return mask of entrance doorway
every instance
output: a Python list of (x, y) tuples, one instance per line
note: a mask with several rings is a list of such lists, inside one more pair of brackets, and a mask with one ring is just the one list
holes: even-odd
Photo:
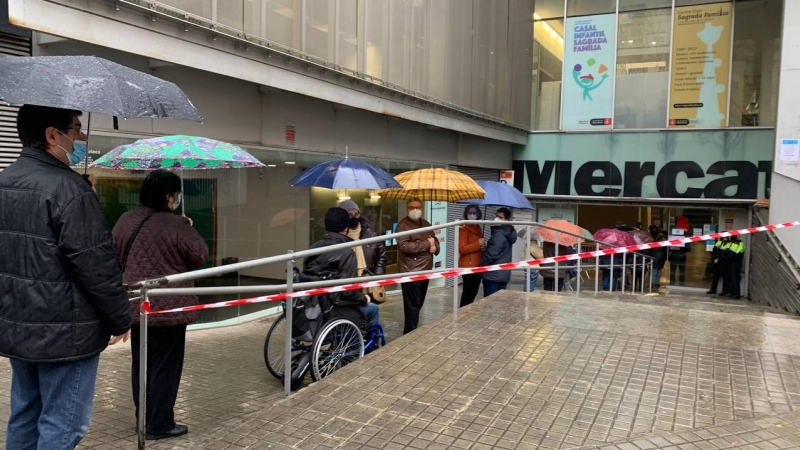
[[(667, 240), (672, 236), (688, 236), (705, 234), (718, 230), (721, 208), (687, 208), (643, 206), (588, 205), (575, 205), (575, 220), (578, 225), (592, 232), (602, 228), (611, 228), (620, 223), (647, 231), (650, 226), (655, 226)], [(706, 290), (710, 287), (712, 271), (710, 247), (705, 243), (692, 243), (682, 247), (671, 247), (668, 252), (667, 261), (662, 272), (661, 280), (654, 280), (654, 284), (667, 285), (673, 287)]]

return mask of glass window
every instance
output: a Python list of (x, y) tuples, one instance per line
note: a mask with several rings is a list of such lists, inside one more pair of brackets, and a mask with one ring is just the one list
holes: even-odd
[(335, 61), (335, 39), (331, 30), (335, 27), (336, 2), (307, 2), (305, 11), (306, 15), (305, 20), (305, 25), (306, 39), (304, 51), (309, 54), (319, 57), (328, 61)]
[(559, 20), (535, 21), (533, 25), (534, 42), (533, 47), (533, 65), (531, 115), (531, 130), (559, 130), (559, 125), (564, 45), (564, 20)]
[(612, 13), (616, 12), (616, 0), (568, 0), (568, 4), (567, 13), (569, 17), (600, 14)]
[(263, 4), (260, 32), (260, 36), (288, 47), (300, 48), (300, 22), (300, 12), (294, 9), (295, 4), (295, 0), (267, 0)]
[(562, 19), (564, 15), (565, 0), (536, 0), (534, 8), (535, 8), (534, 17), (535, 20), (557, 19)]
[(217, 16), (216, 21), (222, 24), (233, 28), (237, 30), (244, 30), (244, 4), (249, 2), (245, 2), (242, 0), (231, 0), (223, 2), (217, 2)]
[(614, 128), (640, 129), (645, 128), (666, 128), (669, 85), (670, 41), (672, 9), (662, 9), (623, 13), (619, 14), (619, 23), (617, 61), (617, 81)]
[(357, 0), (340, 0), (339, 5), (338, 38), (338, 59), (336, 62), (342, 66), (354, 70), (358, 70), (358, 64), (357, 11)]
[(208, 19), (212, 19), (212, 0), (162, 0), (162, 3), (192, 14)]
[(766, 0), (751, 2), (739, 2), (735, 3), (734, 26), (734, 38), (733, 47), (729, 125), (733, 127), (744, 126), (776, 126), (779, 67), (781, 50), (780, 43), (783, 11), (781, 0)]
[(619, 0), (619, 12), (630, 11), (635, 11), (662, 8), (671, 8), (672, 0)]
[(366, 13), (366, 66), (365, 70), (368, 75), (388, 81), (388, 63), (389, 35), (390, 29), (388, 21), (390, 4), (388, 0), (373, 0), (365, 3)]

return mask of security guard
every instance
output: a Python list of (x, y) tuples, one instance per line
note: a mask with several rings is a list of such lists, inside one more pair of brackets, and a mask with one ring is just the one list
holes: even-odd
[(730, 264), (732, 255), (730, 249), (732, 244), (729, 238), (726, 237), (720, 246), (719, 257), (719, 270), (723, 281), (722, 284), (722, 290), (719, 296), (730, 296), (731, 276)]
[(745, 247), (743, 242), (740, 241), (738, 236), (733, 236), (728, 250), (730, 279), (729, 290), (730, 296), (734, 299), (740, 299), (741, 297), (740, 289), (741, 277), (741, 272), (743, 261)]
[(706, 294), (716, 294), (719, 282), (722, 276), (721, 265), (721, 260), (723, 253), (721, 248), (724, 243), (727, 243), (728, 239), (727, 237), (725, 238), (717, 239), (711, 254), (712, 270), (712, 280), (710, 289)]

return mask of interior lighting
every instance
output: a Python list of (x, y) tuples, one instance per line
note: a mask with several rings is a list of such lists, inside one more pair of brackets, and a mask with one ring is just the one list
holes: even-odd
[(543, 28), (552, 38), (556, 40), (562, 45), (565, 43), (563, 37), (558, 34), (547, 22), (542, 20), (541, 16), (536, 13), (535, 12), (533, 16), (535, 21), (540, 21)]

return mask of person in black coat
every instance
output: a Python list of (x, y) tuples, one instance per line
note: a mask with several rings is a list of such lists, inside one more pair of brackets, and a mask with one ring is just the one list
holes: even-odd
[[(303, 273), (333, 279), (355, 278), (357, 274), (357, 257), (352, 247), (332, 250), (305, 258), (303, 266)], [(338, 207), (328, 209), (324, 220), (326, 232), (323, 239), (313, 244), (311, 248), (315, 249), (353, 241), (348, 237), (350, 218), (346, 210)], [(379, 319), (379, 309), (377, 305), (371, 302), (371, 297), (359, 290), (350, 290), (329, 294), (329, 300), (334, 307), (356, 307), (366, 319), (368, 323), (377, 323)]]
[[(491, 227), (491, 236), (487, 244), (481, 260), (480, 266), (485, 266), (508, 263), (512, 261), (512, 248), (517, 239), (517, 234), (512, 225), (502, 225), (502, 223), (511, 220), (511, 211), (507, 208), (502, 207), (497, 210), (495, 220), (499, 224)], [(500, 290), (506, 289), (508, 283), (511, 275), (510, 271), (493, 271), (483, 273), (483, 290), (484, 298), (488, 297)]]
[(81, 132), (80, 111), (25, 105), (18, 111), (17, 130), (24, 147), (19, 158), (0, 174), (0, 247), (6, 251), (0, 261), (0, 355), (10, 358), (12, 372), (11, 409), (5, 441), (7, 448), (63, 449), (76, 447), (89, 427), (99, 355), (107, 346), (128, 339), (131, 322), (128, 299), (117, 264), (110, 231), (90, 182), (69, 167), (80, 162), (86, 154), (86, 135)]

